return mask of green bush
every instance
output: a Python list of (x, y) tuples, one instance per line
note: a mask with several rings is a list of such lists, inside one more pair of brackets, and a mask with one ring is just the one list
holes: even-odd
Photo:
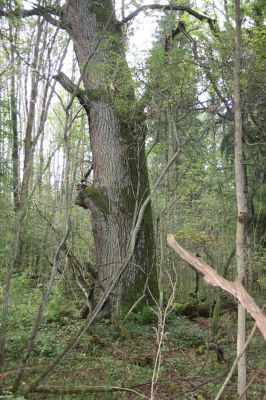
[(179, 349), (194, 348), (198, 348), (206, 344), (206, 332), (201, 329), (198, 325), (191, 322), (185, 318), (181, 317), (171, 316), (171, 322), (167, 330), (171, 339)]
[(144, 325), (153, 323), (157, 321), (157, 317), (156, 313), (154, 309), (145, 305), (140, 309), (136, 313), (132, 314), (132, 317), (136, 323), (142, 324)]

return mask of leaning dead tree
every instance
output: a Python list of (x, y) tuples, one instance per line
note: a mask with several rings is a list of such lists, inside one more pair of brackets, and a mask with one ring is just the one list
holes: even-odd
[(213, 286), (219, 287), (234, 296), (254, 319), (265, 340), (266, 340), (266, 317), (255, 301), (248, 293), (245, 289), (241, 282), (237, 281), (230, 281), (224, 278), (217, 273), (214, 269), (197, 257), (185, 249), (177, 243), (173, 235), (169, 234), (167, 237), (167, 241), (170, 247), (185, 261), (192, 266), (197, 270), (204, 275), (204, 278), (207, 283)]

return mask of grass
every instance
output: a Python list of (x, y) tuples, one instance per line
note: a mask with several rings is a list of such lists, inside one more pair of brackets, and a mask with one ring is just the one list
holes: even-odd
[[(76, 348), (45, 382), (47, 386), (73, 387), (84, 386), (120, 386), (133, 389), (149, 397), (156, 347), (156, 319), (150, 315), (147, 309), (143, 309), (132, 315), (126, 323), (114, 326), (106, 319), (98, 320), (84, 336)], [(167, 322), (160, 373), (156, 388), (156, 399), (170, 400), (179, 399), (196, 399), (205, 400), (214, 398), (222, 383), (235, 356), (235, 336), (236, 330), (235, 315), (223, 316), (217, 341), (211, 340), (209, 330), (209, 321), (203, 318), (192, 321), (172, 314)], [(23, 379), (27, 384), (59, 355), (73, 335), (78, 331), (84, 322), (77, 318), (77, 307), (63, 299), (62, 289), (59, 284), (54, 291), (52, 300), (48, 305), (32, 356)], [(9, 331), (5, 372), (2, 376), (5, 390), (9, 390), (30, 334), (30, 329), (43, 287), (30, 287), (30, 283), (21, 277), (16, 279), (12, 289), (10, 310)], [(37, 400), (48, 399), (82, 400), (87, 399), (104, 400), (115, 399), (136, 400), (142, 397), (132, 393), (122, 392), (106, 392), (68, 395), (32, 393), (28, 398)], [(257, 332), (248, 350), (248, 380), (252, 377), (265, 360), (266, 347), (261, 335)], [(263, 371), (256, 379), (249, 392), (252, 400), (260, 400), (264, 397), (265, 375)], [(226, 392), (224, 399), (236, 400), (236, 377), (235, 375)], [(218, 363), (217, 359), (217, 346), (223, 350), (224, 361)], [(6, 399), (21, 400), (17, 397), (6, 397)], [(248, 322), (250, 330), (253, 323)]]

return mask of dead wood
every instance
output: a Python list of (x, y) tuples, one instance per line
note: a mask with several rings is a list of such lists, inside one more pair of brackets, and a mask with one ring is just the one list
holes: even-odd
[(169, 234), (167, 237), (167, 241), (170, 247), (185, 261), (191, 265), (204, 275), (204, 278), (207, 283), (213, 286), (219, 287), (226, 291), (235, 297), (243, 306), (247, 311), (254, 319), (265, 340), (266, 340), (266, 317), (253, 298), (249, 294), (245, 289), (242, 284), (238, 281), (233, 282), (226, 279), (219, 275), (214, 269), (194, 255), (180, 246), (176, 241), (173, 235)]

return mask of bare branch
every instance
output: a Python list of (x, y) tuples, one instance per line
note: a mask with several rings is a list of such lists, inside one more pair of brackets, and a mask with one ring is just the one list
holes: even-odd
[(219, 391), (214, 400), (219, 400), (231, 379), (239, 361), (243, 354), (246, 350), (252, 338), (253, 337), (257, 327), (257, 326), (256, 322), (244, 346), (241, 351), (238, 355), (234, 361), (230, 370), (222, 386)]
[(132, 257), (138, 236), (139, 231), (144, 215), (146, 208), (151, 201), (169, 169), (179, 155), (180, 149), (178, 148), (176, 152), (164, 168), (152, 189), (148, 197), (146, 198), (141, 207), (133, 230), (132, 231), (129, 241), (127, 254), (120, 268), (114, 276), (109, 286), (102, 295), (86, 323), (75, 336), (64, 350), (51, 365), (47, 367), (43, 373), (39, 376), (27, 387), (26, 392), (34, 392), (36, 389), (54, 370), (68, 355), (75, 347), (79, 342), (81, 338), (88, 329), (91, 326), (102, 309), (106, 301), (114, 289), (127, 267)]
[(78, 87), (65, 73), (61, 72), (57, 73), (59, 74), (53, 76), (53, 77), (56, 81), (60, 83), (63, 88), (74, 97), (76, 96), (81, 104), (81, 105), (85, 107), (85, 108), (89, 106), (88, 101), (88, 99), (86, 95), (86, 92)]
[[(81, 104), (85, 109), (88, 114), (90, 104), (90, 100), (91, 100), (86, 92), (80, 89), (80, 85), (82, 81), (88, 65), (90, 61), (95, 54), (100, 44), (105, 37), (103, 34), (99, 39), (95, 46), (93, 50), (89, 55), (83, 67), (79, 78), (77, 84), (73, 83), (62, 71), (53, 77), (72, 95), (65, 109), (66, 113), (68, 113), (72, 105), (76, 96), (78, 98)], [(105, 30), (109, 23), (110, 18), (105, 26)], [(96, 96), (91, 96), (94, 97), (94, 101)]]
[(266, 340), (266, 317), (255, 301), (248, 293), (243, 286), (238, 280), (234, 282), (227, 280), (219, 275), (215, 270), (191, 253), (180, 246), (176, 241), (173, 235), (169, 234), (167, 237), (167, 241), (168, 243), (180, 257), (199, 271), (203, 273), (205, 281), (210, 285), (219, 287), (231, 294), (237, 299), (255, 320), (265, 340)]
[(82, 94), (82, 90), (81, 89), (76, 87), (76, 85), (65, 73), (61, 72), (57, 73), (59, 74), (53, 76), (54, 79), (59, 82), (64, 89), (71, 94), (75, 93), (76, 95), (81, 94)]
[[(0, 9), (0, 17), (12, 17), (23, 18), (33, 16), (41, 16), (48, 22), (57, 27), (59, 27), (63, 29), (67, 29), (65, 25), (60, 17), (63, 15), (63, 11), (61, 7), (54, 7), (48, 6), (46, 7), (40, 6), (36, 7), (33, 7), (35, 8), (29, 10), (23, 9), (6, 10)], [(55, 16), (59, 17), (59, 19), (54, 18)]]
[(135, 18), (137, 15), (144, 11), (150, 10), (169, 11), (184, 11), (188, 13), (196, 18), (201, 21), (207, 21), (211, 29), (211, 30), (215, 31), (216, 30), (215, 25), (216, 20), (212, 19), (207, 16), (201, 14), (191, 8), (187, 6), (181, 5), (168, 5), (154, 4), (150, 4), (148, 5), (144, 5), (140, 7), (131, 13), (126, 17), (120, 21), (119, 22), (120, 25), (124, 24)]
[(35, 341), (42, 319), (44, 310), (48, 299), (50, 295), (55, 278), (57, 274), (59, 259), (61, 251), (65, 244), (70, 231), (70, 227), (67, 227), (64, 236), (61, 241), (57, 248), (54, 258), (53, 265), (49, 280), (46, 289), (43, 294), (42, 298), (40, 302), (38, 310), (31, 334), (25, 354), (23, 358), (21, 367), (18, 371), (15, 381), (13, 385), (13, 391), (16, 392), (20, 383), (22, 377), (25, 371), (29, 358), (34, 346)]
[(41, 387), (35, 389), (34, 391), (39, 393), (58, 394), (62, 395), (63, 394), (67, 395), (71, 394), (101, 392), (127, 392), (132, 393), (145, 399), (149, 399), (148, 397), (141, 393), (133, 389), (121, 387), (111, 386), (92, 386), (76, 387), (67, 388), (55, 386), (51, 387), (45, 386), (39, 386)]

